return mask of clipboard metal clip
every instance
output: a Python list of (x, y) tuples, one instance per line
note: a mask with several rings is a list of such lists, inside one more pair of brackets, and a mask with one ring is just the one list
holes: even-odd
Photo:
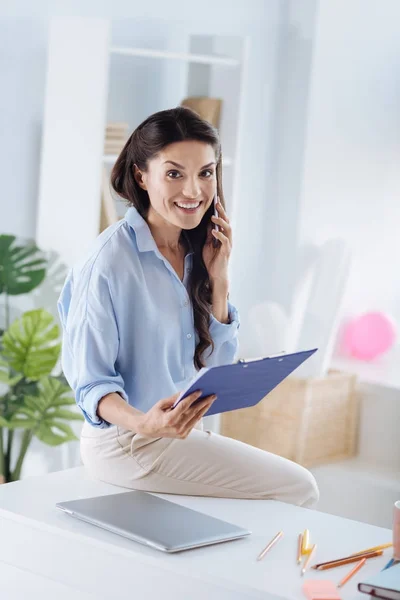
[(243, 364), (247, 364), (249, 363), (267, 359), (268, 358), (272, 358), (280, 356), (286, 354), (286, 351), (282, 351), (275, 354), (268, 356), (259, 357), (247, 359), (241, 358), (237, 359), (237, 363)]

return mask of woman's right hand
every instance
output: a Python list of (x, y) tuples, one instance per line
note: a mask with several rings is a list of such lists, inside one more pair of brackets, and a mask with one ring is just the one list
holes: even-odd
[(185, 439), (199, 420), (203, 417), (217, 397), (214, 395), (206, 397), (193, 406), (191, 406), (201, 395), (202, 391), (197, 391), (184, 398), (173, 410), (172, 408), (180, 394), (179, 392), (170, 397), (161, 400), (157, 403), (146, 413), (141, 417), (137, 430), (138, 433), (150, 438), (166, 437), (170, 438)]

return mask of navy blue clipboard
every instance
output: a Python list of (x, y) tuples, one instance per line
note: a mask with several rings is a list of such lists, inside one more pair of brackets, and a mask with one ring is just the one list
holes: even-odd
[(248, 361), (240, 360), (237, 363), (201, 369), (196, 378), (180, 395), (173, 408), (177, 406), (181, 400), (197, 390), (202, 390), (202, 395), (196, 402), (209, 395), (216, 394), (217, 398), (205, 416), (209, 416), (256, 405), (260, 401), (305, 361), (317, 351), (317, 349), (285, 354)]

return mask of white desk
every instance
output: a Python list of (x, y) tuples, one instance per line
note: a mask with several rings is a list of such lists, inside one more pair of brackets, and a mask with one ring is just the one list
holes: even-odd
[[(312, 541), (318, 543), (317, 561), (327, 560), (379, 544), (391, 541), (391, 531), (354, 521), (273, 501), (229, 500), (164, 495), (168, 499), (248, 528), (254, 532), (249, 538), (172, 555), (164, 554), (71, 518), (53, 507), (59, 501), (127, 491), (101, 482), (91, 480), (82, 466), (40, 477), (34, 477), (0, 487), (0, 589), (4, 598), (26, 598), (25, 594), (15, 595), (15, 589), (24, 579), (30, 590), (30, 599), (65, 598), (71, 589), (70, 600), (122, 598), (177, 600), (243, 600), (248, 598), (263, 599), (303, 599), (301, 585), (306, 578), (331, 578), (337, 582), (349, 568), (345, 567), (327, 572), (309, 571), (303, 579), (295, 560), (298, 533), (306, 528), (310, 529)], [(370, 560), (357, 577), (342, 589), (342, 599), (368, 598), (356, 591), (356, 584), (360, 577), (365, 578), (381, 569), (390, 556), (387, 550), (382, 557)], [(279, 529), (284, 529), (285, 536), (262, 561), (256, 562), (256, 556)], [(4, 579), (2, 569), (8, 574)]]
[(0, 562), (0, 590), (1, 598), (5, 600), (20, 600), (29, 598), (29, 600), (48, 600), (52, 599), (63, 600), (96, 600), (95, 594), (81, 592), (76, 588), (33, 573), (27, 570), (18, 568), (6, 563)]

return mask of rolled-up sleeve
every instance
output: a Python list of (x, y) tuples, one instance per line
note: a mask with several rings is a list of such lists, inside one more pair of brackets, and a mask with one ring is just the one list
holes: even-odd
[(76, 402), (86, 419), (92, 426), (102, 428), (110, 427), (110, 423), (100, 418), (97, 412), (98, 402), (107, 394), (117, 392), (128, 402), (128, 398), (124, 390), (124, 382), (116, 367), (119, 345), (119, 335), (107, 276), (91, 271), (89, 275), (80, 277), (78, 286), (73, 290), (74, 284), (72, 271), (67, 279), (58, 302), (58, 308), (63, 328), (62, 361), (62, 369), (75, 395)]
[(229, 323), (222, 323), (215, 318), (212, 314), (210, 314), (209, 331), (214, 343), (214, 350), (206, 361), (207, 366), (215, 366), (225, 364), (229, 364), (234, 361), (238, 347), (238, 332), (240, 325), (240, 320), (238, 310), (228, 301)]

